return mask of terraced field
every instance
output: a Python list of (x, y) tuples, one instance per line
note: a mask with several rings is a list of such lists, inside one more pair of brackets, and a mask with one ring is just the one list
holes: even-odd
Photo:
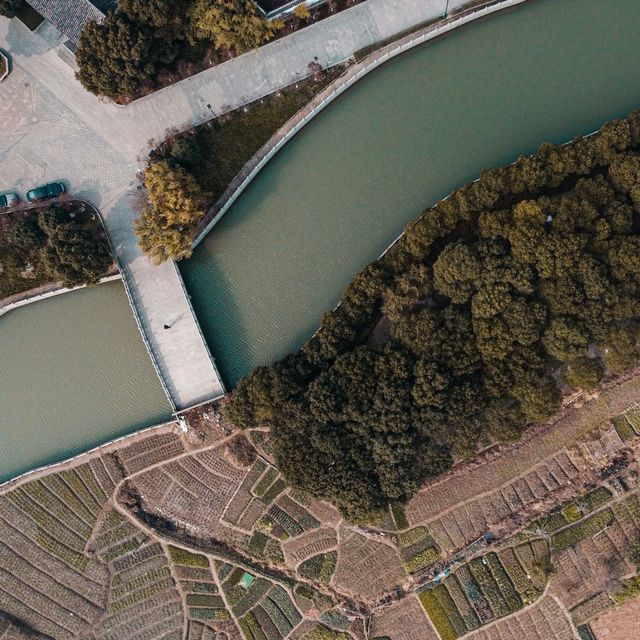
[[(506, 470), (486, 492), (438, 511), (428, 512), (442, 489), (422, 492), (405, 509), (399, 504), (373, 528), (349, 524), (333, 507), (288, 488), (269, 456), (268, 437), (263, 432), (249, 433), (259, 447), (238, 449), (236, 436), (217, 430), (200, 439), (169, 426), (113, 444), (74, 461), (3, 486), (0, 492), (0, 632), (0, 638), (113, 639), (333, 640), (453, 640), (458, 637), (555, 639), (590, 633), (588, 625), (614, 606), (615, 594), (635, 571), (628, 559), (630, 546), (640, 535), (640, 411), (634, 404), (621, 413), (617, 413), (577, 439), (571, 448), (555, 448), (549, 457), (508, 477)], [(475, 466), (443, 482), (444, 488), (476, 476)], [(510, 460), (510, 453), (483, 466), (495, 470)], [(549, 630), (549, 621), (558, 614), (561, 623)]]

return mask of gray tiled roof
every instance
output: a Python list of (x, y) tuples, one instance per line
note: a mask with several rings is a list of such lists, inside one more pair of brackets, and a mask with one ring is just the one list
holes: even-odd
[(62, 33), (69, 37), (73, 43), (77, 44), (81, 30), (86, 22), (92, 20), (99, 22), (103, 19), (105, 14), (96, 5), (108, 10), (115, 3), (110, 0), (68, 0), (26, 0), (30, 5), (55, 26)]

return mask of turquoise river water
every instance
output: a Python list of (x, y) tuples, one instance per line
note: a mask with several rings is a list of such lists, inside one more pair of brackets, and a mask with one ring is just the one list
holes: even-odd
[[(270, 162), (181, 269), (203, 330), (229, 387), (256, 365), (273, 361), (301, 345), (315, 331), (323, 312), (338, 302), (341, 291), (358, 270), (380, 254), (414, 216), (454, 188), (478, 175), (482, 168), (501, 165), (535, 149), (543, 141), (563, 141), (595, 129), (603, 122), (640, 107), (640, 35), (640, 2), (636, 0), (533, 0), (515, 9), (468, 26), (397, 59), (369, 75), (317, 117)], [(136, 328), (120, 283), (78, 292), (33, 305), (0, 318), (0, 478), (61, 457), (166, 417), (170, 411)]]
[(353, 275), (382, 251), (420, 211), (466, 181), (477, 177), (481, 169), (508, 163), (521, 154), (533, 152), (542, 141), (563, 141), (598, 128), (601, 123), (640, 107), (640, 86), (637, 69), (640, 62), (640, 2), (636, 0), (534, 0), (509, 11), (467, 26), (446, 37), (416, 49), (372, 72), (313, 120), (263, 170), (181, 269), (204, 332), (229, 387), (258, 364), (272, 362), (298, 347), (316, 330), (323, 312), (335, 305)]

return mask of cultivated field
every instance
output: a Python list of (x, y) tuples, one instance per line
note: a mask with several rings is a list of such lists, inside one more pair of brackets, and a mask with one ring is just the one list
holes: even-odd
[[(628, 554), (640, 532), (640, 411), (635, 404), (638, 381), (630, 377), (580, 407), (572, 407), (550, 430), (539, 429), (526, 442), (480, 464), (463, 466), (442, 481), (421, 491), (404, 510), (399, 504), (373, 528), (350, 524), (330, 505), (312, 499), (287, 486), (273, 463), (268, 435), (263, 431), (240, 435), (201, 415), (189, 416), (195, 426), (185, 433), (170, 425), (133, 436), (66, 463), (9, 483), (0, 488), (0, 637), (104, 640), (242, 640), (375, 640), (454, 640), (462, 636), (492, 640), (550, 640), (588, 636), (612, 609), (636, 594), (635, 571)], [(568, 443), (561, 440), (561, 428), (570, 433)], [(474, 492), (473, 481), (483, 479)]]

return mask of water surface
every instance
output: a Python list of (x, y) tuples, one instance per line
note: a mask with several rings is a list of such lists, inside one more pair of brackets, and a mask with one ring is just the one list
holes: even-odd
[(159, 422), (170, 416), (171, 410), (139, 334), (121, 282), (113, 282), (55, 297), (14, 310), (0, 317), (0, 482), (38, 465), (61, 459), (138, 428)]
[(561, 142), (598, 128), (602, 122), (640, 107), (640, 35), (640, 2), (636, 0), (533, 0), (510, 11), (467, 26), (396, 59), (367, 76), (321, 114), (277, 154), (181, 268), (207, 340), (229, 387), (258, 364), (268, 363), (299, 347), (317, 328), (323, 312), (333, 306), (354, 274), (381, 252), (421, 210), (488, 167), (499, 166), (535, 149), (544, 141)]

